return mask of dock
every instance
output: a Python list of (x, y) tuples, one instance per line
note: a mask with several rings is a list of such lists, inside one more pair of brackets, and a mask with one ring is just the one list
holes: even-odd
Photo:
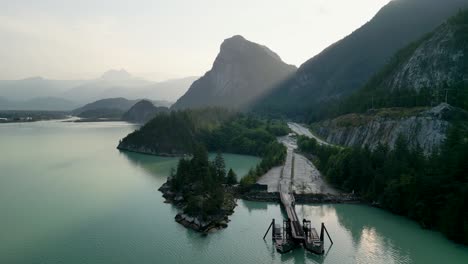
[(324, 233), (325, 231), (332, 244), (333, 242), (323, 222), (321, 225), (320, 236), (315, 228), (311, 227), (311, 221), (304, 219), (300, 221), (295, 210), (295, 200), (292, 185), (294, 178), (294, 153), (292, 148), (288, 148), (287, 153), (286, 161), (282, 169), (278, 187), (282, 209), (286, 212), (287, 219), (284, 219), (282, 225), (276, 225), (274, 218), (264, 236), (264, 239), (271, 228), (272, 230), (272, 239), (276, 249), (280, 253), (286, 253), (296, 248), (301, 247), (313, 253), (322, 255), (324, 252)]

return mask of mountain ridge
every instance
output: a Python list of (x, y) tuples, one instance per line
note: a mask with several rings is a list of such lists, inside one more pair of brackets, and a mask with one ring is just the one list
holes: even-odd
[(220, 47), (220, 50), (210, 70), (203, 76), (192, 84), (188, 91), (174, 104), (173, 109), (198, 108), (212, 106), (221, 106), (229, 108), (241, 108), (248, 104), (256, 97), (262, 94), (276, 83), (285, 78), (296, 70), (295, 66), (284, 63), (278, 55), (265, 46), (249, 41), (240, 35), (236, 35), (224, 40)]
[(368, 22), (343, 39), (333, 44), (301, 65), (295, 74), (274, 88), (267, 94), (258, 99), (251, 109), (256, 112), (277, 115), (286, 115), (290, 117), (301, 119), (314, 119), (317, 112), (321, 108), (326, 108), (325, 102), (350, 94), (363, 86), (367, 80), (381, 68), (397, 51), (435, 28), (461, 8), (468, 7), (468, 0), (449, 0), (445, 1), (429, 0), (395, 0), (390, 2), (385, 6)]

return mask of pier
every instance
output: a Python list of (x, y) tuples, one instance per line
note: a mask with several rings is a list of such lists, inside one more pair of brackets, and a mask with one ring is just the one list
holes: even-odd
[(324, 254), (324, 236), (325, 232), (333, 245), (333, 242), (323, 222), (321, 225), (320, 236), (315, 228), (311, 227), (311, 221), (304, 219), (300, 221), (295, 210), (295, 201), (293, 188), (294, 174), (294, 162), (295, 156), (292, 148), (288, 147), (286, 161), (282, 169), (278, 185), (278, 192), (280, 197), (281, 205), (287, 216), (287, 219), (284, 219), (282, 225), (276, 225), (274, 218), (264, 236), (264, 240), (270, 229), (272, 230), (272, 239), (277, 251), (280, 253), (286, 253), (296, 248), (301, 247), (315, 254)]

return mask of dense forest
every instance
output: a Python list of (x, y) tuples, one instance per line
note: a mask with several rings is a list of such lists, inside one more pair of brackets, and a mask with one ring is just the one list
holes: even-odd
[(165, 154), (178, 155), (193, 153), (197, 144), (200, 144), (200, 136), (208, 134), (213, 130), (232, 118), (237, 114), (228, 110), (220, 108), (206, 108), (202, 109), (181, 111), (173, 111), (169, 113), (163, 113), (157, 116), (148, 122), (141, 128), (126, 136), (119, 144), (120, 149), (161, 155)]
[(275, 166), (281, 165), (284, 161), (286, 157), (286, 149), (283, 144), (279, 143), (276, 139), (277, 136), (286, 135), (291, 131), (284, 121), (272, 120), (264, 120), (256, 117), (240, 115), (238, 117), (224, 124), (218, 128), (204, 135), (202, 140), (210, 150), (215, 150), (232, 153), (254, 155), (262, 157), (261, 161), (256, 167), (251, 169), (248, 174), (243, 177), (241, 181), (241, 186), (246, 187), (255, 183), (259, 177)]
[(119, 148), (126, 150), (148, 152), (152, 154), (191, 154), (196, 152), (199, 144), (205, 147), (210, 152), (223, 152), (258, 156), (263, 158), (257, 167), (252, 169), (241, 183), (245, 186), (255, 183), (257, 178), (274, 166), (281, 165), (286, 156), (286, 148), (276, 140), (276, 137), (286, 135), (291, 131), (284, 121), (278, 120), (263, 119), (247, 114), (233, 112), (219, 108), (205, 108), (207, 109), (194, 110), (174, 111), (170, 113), (163, 113), (157, 116), (140, 129), (130, 134), (120, 142)]
[(225, 199), (225, 193), (223, 188), (223, 184), (232, 185), (237, 183), (236, 175), (231, 169), (227, 172), (223, 156), (219, 152), (213, 161), (209, 161), (207, 150), (201, 145), (196, 145), (192, 158), (188, 159), (184, 158), (180, 158), (176, 171), (171, 172), (170, 180), (172, 191), (182, 194), (186, 204), (184, 212), (190, 215), (197, 216), (204, 218), (221, 210)]
[(303, 152), (312, 154), (314, 162), (330, 183), (345, 191), (358, 193), (364, 200), (378, 205), (395, 213), (409, 217), (417, 221), (425, 228), (437, 229), (444, 233), (448, 238), (460, 243), (468, 244), (468, 130), (463, 126), (457, 123), (451, 130), (443, 146), (429, 156), (425, 156), (420, 148), (409, 149), (407, 143), (403, 137), (399, 137), (393, 150), (381, 144), (373, 150), (365, 147), (343, 148), (319, 145), (316, 140), (303, 137), (299, 137), (298, 142), (299, 149)]

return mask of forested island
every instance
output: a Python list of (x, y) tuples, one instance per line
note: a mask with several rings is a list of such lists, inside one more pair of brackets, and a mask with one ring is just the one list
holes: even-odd
[(187, 227), (191, 228), (197, 231), (206, 233), (213, 232), (221, 228), (227, 227), (228, 219), (228, 215), (232, 214), (236, 204), (235, 196), (232, 186), (238, 182), (235, 174), (231, 168), (227, 173), (223, 155), (219, 152), (213, 162), (208, 159), (208, 153), (203, 145), (197, 145), (191, 158), (180, 158), (176, 171), (172, 171), (166, 183), (159, 189), (168, 202), (173, 203), (184, 211), (176, 215), (176, 221)]
[[(286, 148), (275, 138), (289, 134), (290, 130), (284, 121), (263, 119), (252, 115), (235, 112), (220, 108), (207, 108), (194, 110), (173, 111), (169, 113), (161, 113), (142, 127), (121, 140), (117, 148), (121, 150), (164, 156), (182, 156), (178, 164), (177, 170), (173, 171), (164, 185), (160, 189), (167, 201), (173, 203), (183, 211), (176, 216), (176, 221), (188, 227), (201, 232), (210, 232), (227, 226), (227, 216), (231, 214), (236, 205), (234, 197), (254, 184), (257, 179), (273, 167), (282, 164), (286, 156)], [(239, 186), (233, 187), (237, 182), (236, 176), (232, 170), (226, 171), (225, 165), (221, 152), (258, 156), (262, 158), (260, 163), (241, 179)], [(208, 152), (219, 152), (213, 162), (208, 160)]]

